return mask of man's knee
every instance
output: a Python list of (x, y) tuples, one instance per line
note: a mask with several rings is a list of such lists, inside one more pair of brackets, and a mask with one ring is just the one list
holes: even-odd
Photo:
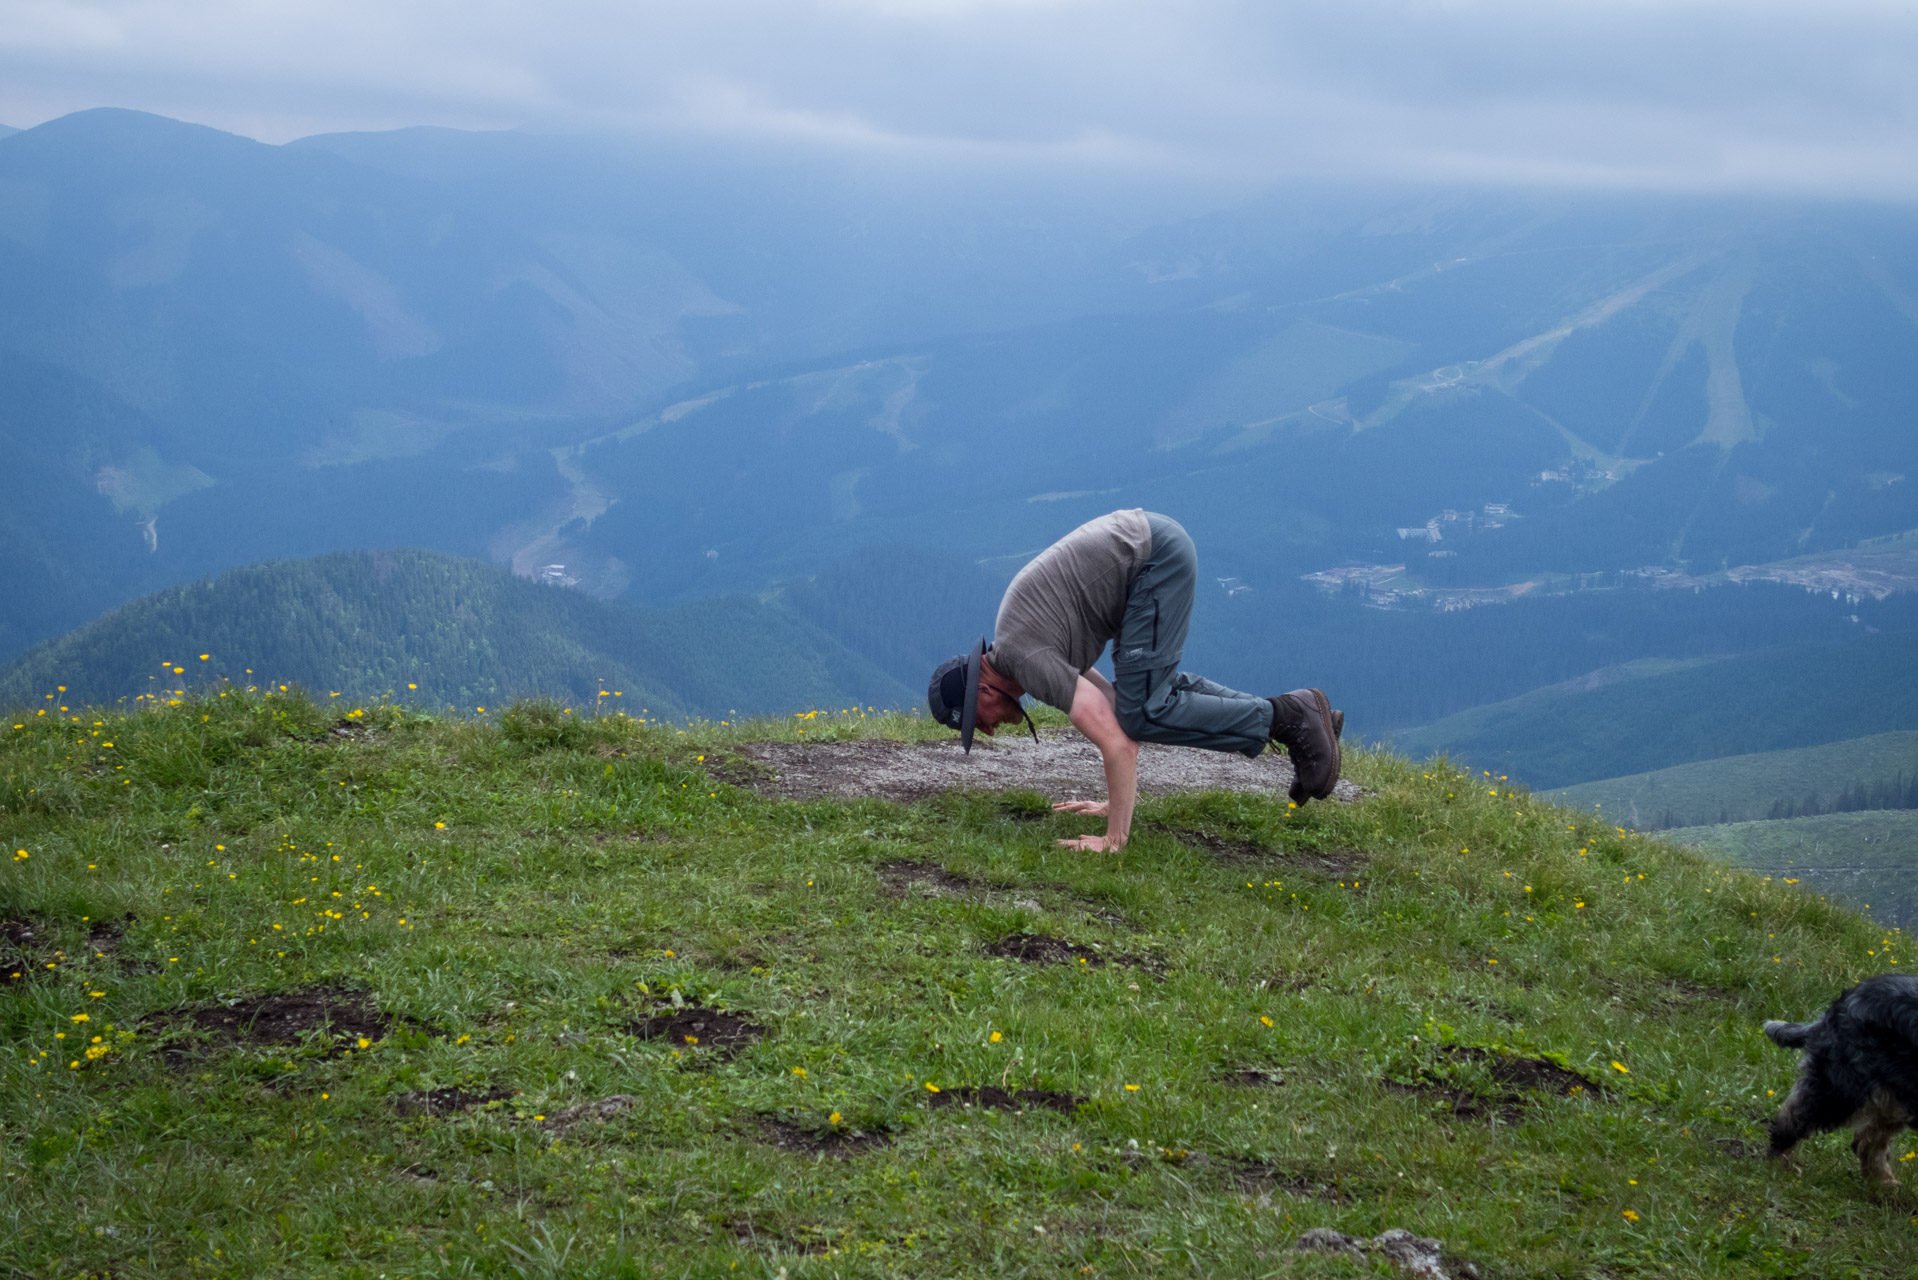
[(1115, 708), (1115, 714), (1121, 728), (1129, 738), (1135, 741), (1143, 741), (1150, 726), (1142, 707), (1121, 697)]

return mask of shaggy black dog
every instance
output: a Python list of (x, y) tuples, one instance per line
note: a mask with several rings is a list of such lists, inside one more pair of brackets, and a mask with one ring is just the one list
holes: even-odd
[(1847, 1126), (1855, 1130), (1852, 1146), (1867, 1181), (1896, 1187), (1889, 1153), (1892, 1140), (1918, 1116), (1918, 975), (1874, 975), (1841, 994), (1818, 1021), (1810, 1023), (1765, 1022), (1763, 1030), (1777, 1045), (1805, 1050), (1799, 1077), (1771, 1126), (1771, 1156), (1783, 1159), (1808, 1135)]

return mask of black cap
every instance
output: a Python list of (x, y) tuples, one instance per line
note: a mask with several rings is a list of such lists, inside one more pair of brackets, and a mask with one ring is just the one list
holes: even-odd
[(941, 664), (932, 675), (928, 690), (928, 707), (933, 718), (940, 723), (959, 732), (963, 749), (969, 754), (976, 725), (978, 695), (986, 642), (982, 636), (967, 654), (957, 655)]

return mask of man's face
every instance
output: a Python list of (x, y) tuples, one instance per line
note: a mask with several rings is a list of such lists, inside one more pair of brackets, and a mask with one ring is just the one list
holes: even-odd
[(1020, 702), (1023, 691), (1018, 684), (995, 669), (988, 658), (983, 661), (976, 707), (976, 729), (991, 736), (999, 725), (1010, 722), (1017, 722), (1023, 718)]
[(1019, 720), (1021, 716), (1016, 699), (996, 686), (991, 678), (982, 679), (978, 695), (976, 723), (977, 730), (992, 736), (1000, 724)]

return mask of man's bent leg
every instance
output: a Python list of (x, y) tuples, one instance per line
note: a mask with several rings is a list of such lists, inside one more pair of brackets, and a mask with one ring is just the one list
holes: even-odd
[(1271, 702), (1177, 670), (1189, 626), (1197, 577), (1195, 547), (1182, 525), (1162, 515), (1147, 513), (1152, 539), (1151, 552), (1130, 583), (1126, 612), (1114, 649), (1116, 710), (1122, 729), (1136, 741), (1188, 746), (1258, 755), (1268, 743), (1271, 720)]
[(1116, 683), (1116, 711), (1122, 729), (1137, 741), (1236, 752), (1255, 758), (1265, 750), (1269, 739), (1273, 704), (1267, 699), (1238, 691), (1169, 666), (1155, 671), (1122, 671)]
[(1147, 513), (1152, 539), (1150, 553), (1129, 582), (1126, 609), (1112, 652), (1115, 671), (1157, 670), (1178, 665), (1189, 626), (1197, 577), (1195, 548), (1182, 526), (1162, 515)]

